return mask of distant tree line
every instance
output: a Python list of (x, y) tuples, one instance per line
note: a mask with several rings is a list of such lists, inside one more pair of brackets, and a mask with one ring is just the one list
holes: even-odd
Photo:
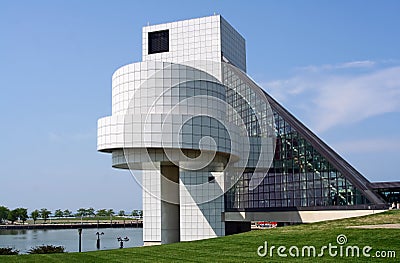
[[(94, 208), (80, 208), (74, 213), (68, 209), (64, 210), (58, 209), (54, 211), (54, 218), (73, 217), (111, 217), (116, 214), (113, 209), (100, 209), (96, 211)], [(13, 223), (18, 220), (24, 224), (29, 217), (28, 214), (28, 210), (25, 208), (18, 208), (11, 210), (7, 207), (3, 206), (0, 206), (0, 224), (7, 221)], [(30, 218), (32, 218), (34, 224), (36, 223), (37, 219), (41, 218), (45, 223), (53, 213), (49, 209), (43, 208), (39, 210), (35, 209), (30, 214)], [(140, 218), (144, 217), (143, 216), (143, 210), (134, 210), (128, 215), (124, 210), (120, 210), (117, 215), (120, 216), (132, 216)]]
[(24, 224), (28, 217), (28, 213), (26, 208), (17, 208), (13, 210), (11, 210), (4, 206), (0, 206), (0, 223), (2, 223), (7, 220), (13, 223), (18, 220), (21, 220)]

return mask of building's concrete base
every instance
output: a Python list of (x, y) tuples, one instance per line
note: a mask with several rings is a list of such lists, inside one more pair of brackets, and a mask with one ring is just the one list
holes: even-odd
[(319, 211), (292, 211), (270, 212), (225, 212), (225, 221), (266, 221), (277, 222), (300, 223), (308, 223), (331, 220), (354, 217), (362, 216), (371, 214), (380, 213), (387, 210), (321, 210)]
[[(200, 171), (184, 170), (175, 165), (165, 164), (159, 162), (154, 164), (160, 170), (143, 170), (143, 178), (142, 182), (143, 188), (143, 240), (146, 240), (144, 245), (166, 244), (184, 241), (190, 241), (211, 238), (225, 235), (225, 224), (223, 220), (224, 204), (223, 191), (224, 187), (224, 173), (212, 171), (215, 169), (219, 170), (223, 163), (214, 162), (211, 170), (204, 169)], [(215, 178), (210, 183), (209, 179), (210, 177)]]
[(144, 241), (144, 246), (148, 246), (161, 245), (161, 241), (157, 242), (151, 241)]

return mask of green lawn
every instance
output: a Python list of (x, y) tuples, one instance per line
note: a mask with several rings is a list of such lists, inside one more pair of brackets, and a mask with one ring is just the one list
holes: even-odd
[[(129, 248), (118, 250), (113, 250), (79, 253), (36, 255), (0, 256), (0, 262), (132, 262), (290, 262), (294, 261), (301, 262), (400, 262), (400, 229), (350, 229), (345, 226), (357, 225), (400, 223), (400, 211), (391, 211), (380, 214), (356, 218), (332, 221), (328, 222), (283, 227), (269, 230), (261, 230), (213, 239), (190, 242), (185, 242), (159, 246), (147, 247)], [(395, 251), (397, 258), (387, 258), (383, 259), (360, 257), (330, 257), (327, 250), (323, 256), (318, 258), (308, 257), (294, 258), (290, 256), (286, 258), (279, 257), (275, 249), (272, 258), (268, 256), (263, 258), (257, 256), (257, 248), (267, 241), (269, 246), (286, 246), (288, 250), (292, 245), (301, 248), (305, 246), (316, 246), (318, 255), (322, 246), (331, 244), (337, 246), (336, 239), (339, 234), (347, 235), (347, 243), (342, 247), (358, 245), (361, 249), (365, 246), (371, 246), (373, 250), (369, 252), (372, 256), (377, 250), (384, 251)]]

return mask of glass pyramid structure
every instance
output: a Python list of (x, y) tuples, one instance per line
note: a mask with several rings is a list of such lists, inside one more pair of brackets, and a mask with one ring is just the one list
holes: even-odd
[[(239, 79), (244, 80), (243, 84), (262, 91), (271, 108), (273, 115), (273, 128), (276, 138), (275, 152), (272, 164), (263, 180), (255, 187), (250, 185), (254, 171), (248, 168), (233, 188), (229, 190), (225, 196), (225, 205), (226, 211), (270, 211), (303, 210), (383, 209), (387, 207), (385, 200), (375, 191), (369, 181), (303, 124), (266, 92), (262, 90), (243, 73), (237, 71), (233, 74), (240, 75)], [(253, 126), (250, 121), (246, 126), (249, 128)], [(226, 71), (224, 76), (233, 75)], [(246, 119), (244, 110), (241, 118)], [(253, 131), (248, 130), (249, 134)]]

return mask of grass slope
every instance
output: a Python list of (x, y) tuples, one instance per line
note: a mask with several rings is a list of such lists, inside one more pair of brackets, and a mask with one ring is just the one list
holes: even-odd
[[(212, 239), (189, 242), (184, 242), (166, 245), (149, 247), (128, 248), (119, 250), (109, 250), (93, 252), (37, 255), (0, 256), (0, 262), (107, 262), (294, 262), (383, 262), (400, 262), (400, 229), (350, 229), (345, 227), (353, 225), (364, 225), (400, 223), (400, 211), (389, 211), (384, 213), (356, 218), (292, 226), (266, 230), (259, 230), (235, 235)], [(386, 251), (392, 250), (396, 251), (396, 258), (380, 258), (332, 257), (326, 252), (324, 257), (315, 258), (311, 257), (287, 258), (277, 257), (276, 248), (272, 258), (268, 256), (263, 258), (257, 255), (257, 248), (268, 241), (269, 246), (273, 245), (277, 247), (283, 245), (288, 248), (293, 245), (298, 247), (314, 245), (318, 254), (321, 246), (330, 244), (337, 245), (336, 239), (339, 234), (345, 234), (348, 241), (346, 245), (352, 246), (356, 245), (361, 248), (368, 245), (374, 249), (369, 253), (373, 255), (377, 250)]]

